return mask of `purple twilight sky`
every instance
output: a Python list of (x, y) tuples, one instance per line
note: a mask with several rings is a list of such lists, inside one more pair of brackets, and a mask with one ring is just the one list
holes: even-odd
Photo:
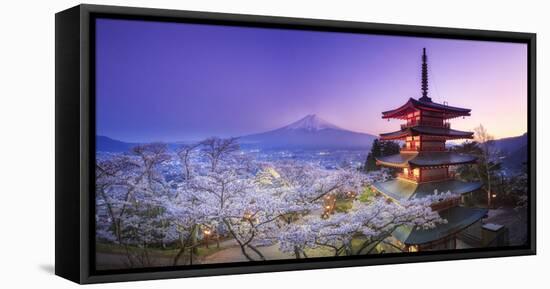
[(209, 136), (239, 136), (278, 128), (312, 113), (340, 127), (355, 131), (375, 134), (398, 130), (400, 121), (381, 120), (381, 112), (403, 105), (409, 97), (419, 98), (420, 94), (421, 49), (427, 47), (429, 70), (429, 93), (434, 101), (472, 109), (472, 117), (452, 120), (453, 128), (468, 130), (482, 124), (497, 138), (519, 135), (527, 131), (527, 48), (525, 44), (322, 32), (122, 20), (98, 19), (96, 28), (97, 134), (133, 142), (197, 140)]

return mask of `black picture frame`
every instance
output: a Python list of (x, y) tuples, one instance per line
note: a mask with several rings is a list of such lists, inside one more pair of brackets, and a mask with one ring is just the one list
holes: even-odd
[[(55, 274), (78, 283), (92, 283), (203, 276), (358, 266), (512, 256), (536, 254), (536, 33), (524, 33), (388, 24), (246, 15), (93, 5), (84, 4), (57, 13), (55, 19), (55, 96), (56, 157), (55, 230)], [(97, 272), (94, 268), (94, 230), (95, 128), (94, 83), (95, 79), (94, 62), (94, 29), (93, 20), (97, 17), (108, 17), (120, 19), (136, 19), (162, 21), (293, 29), (426, 37), (524, 43), (528, 45), (528, 166), (529, 186), (528, 241), (526, 246), (499, 248), (469, 249), (468, 250), (409, 253), (394, 255), (322, 258), (303, 260), (286, 260), (177, 267), (168, 267)]]

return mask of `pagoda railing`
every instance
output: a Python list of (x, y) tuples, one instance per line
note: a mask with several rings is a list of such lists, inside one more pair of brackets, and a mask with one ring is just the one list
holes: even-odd
[(440, 181), (446, 180), (450, 178), (449, 176), (442, 176), (438, 175), (440, 176), (422, 176), (419, 181), (420, 182), (425, 182), (438, 181), (442, 180)]
[(421, 176), (410, 175), (402, 173), (398, 173), (397, 176), (399, 178), (414, 181), (420, 183), (424, 182), (441, 181), (452, 179), (456, 176), (455, 175), (454, 173), (448, 172), (450, 173), (446, 176), (440, 176), (442, 175), (436, 176), (425, 176), (419, 177)]
[(417, 152), (419, 151), (418, 148), (406, 148), (402, 147), (400, 151), (401, 152)]
[(418, 147), (414, 148), (409, 148), (403, 147), (399, 150), (402, 152), (439, 152), (443, 152), (448, 150), (445, 148), (437, 148), (437, 147), (426, 149), (419, 149)]
[(420, 122), (414, 121), (416, 122), (405, 123), (407, 124), (401, 124), (401, 129), (405, 129), (410, 127), (419, 126), (424, 126), (437, 127), (450, 129), (450, 123), (433, 122), (427, 121), (418, 121)]
[(420, 178), (418, 176), (410, 175), (402, 173), (398, 173), (397, 176), (399, 178), (410, 180), (414, 181), (419, 182)]

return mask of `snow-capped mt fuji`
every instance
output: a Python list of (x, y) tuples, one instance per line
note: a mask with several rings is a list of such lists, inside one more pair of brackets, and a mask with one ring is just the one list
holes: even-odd
[(277, 129), (261, 133), (244, 136), (240, 138), (241, 144), (245, 146), (255, 146), (263, 148), (292, 149), (365, 149), (369, 148), (372, 142), (377, 137), (370, 134), (355, 132), (341, 128), (313, 114), (304, 117), (290, 124)]
[(336, 126), (321, 118), (314, 114), (310, 114), (299, 120), (284, 127), (282, 129), (298, 130), (302, 129), (312, 131), (317, 131), (325, 129), (341, 129), (340, 127)]

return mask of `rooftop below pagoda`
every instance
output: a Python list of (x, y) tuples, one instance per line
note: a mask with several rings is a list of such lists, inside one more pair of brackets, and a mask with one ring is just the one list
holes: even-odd
[(473, 132), (469, 132), (465, 131), (455, 130), (448, 127), (421, 126), (420, 126), (412, 126), (408, 127), (402, 127), (402, 129), (398, 131), (388, 133), (384, 133), (380, 134), (381, 140), (393, 140), (400, 139), (404, 138), (408, 136), (427, 135), (432, 136), (440, 136), (446, 139), (469, 139), (473, 138)]
[(481, 182), (467, 182), (451, 179), (435, 182), (417, 183), (397, 178), (383, 182), (378, 182), (373, 184), (374, 188), (381, 193), (397, 201), (418, 198), (423, 198), (434, 194), (436, 190), (439, 192), (447, 192), (449, 191), (456, 194), (466, 194), (480, 189), (482, 185)]
[(482, 208), (472, 208), (456, 206), (439, 212), (441, 218), (445, 219), (448, 222), (444, 224), (437, 224), (434, 228), (425, 230), (416, 230), (415, 228), (408, 226), (401, 226), (394, 231), (392, 235), (406, 245), (419, 245), (428, 243), (439, 240), (443, 237), (456, 233), (468, 227), (486, 216), (489, 210)]
[(406, 119), (410, 113), (414, 113), (418, 111), (425, 111), (433, 113), (438, 113), (443, 117), (447, 119), (464, 116), (470, 116), (471, 109), (456, 107), (438, 103), (432, 102), (430, 98), (421, 98), (417, 100), (413, 98), (409, 98), (409, 100), (405, 104), (398, 108), (388, 111), (382, 112), (382, 118), (387, 119), (387, 118)]
[(390, 167), (402, 168), (413, 167), (429, 167), (447, 165), (456, 165), (472, 163), (476, 161), (477, 157), (471, 155), (447, 151), (439, 152), (429, 152), (426, 151), (422, 152), (417, 152), (403, 153), (387, 156), (380, 157), (376, 158), (378, 164)]

